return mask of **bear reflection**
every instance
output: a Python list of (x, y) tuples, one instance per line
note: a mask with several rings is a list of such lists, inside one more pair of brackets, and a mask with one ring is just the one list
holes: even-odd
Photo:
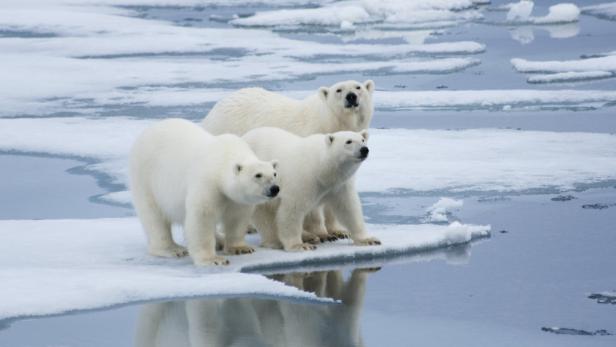
[(203, 299), (147, 304), (143, 307), (138, 320), (136, 346), (141, 347), (172, 346), (303, 346), (363, 346), (359, 325), (359, 320), (364, 297), (366, 278), (373, 269), (354, 269), (346, 282), (340, 271), (288, 274), (271, 276), (271, 278), (306, 291), (314, 292), (318, 297), (327, 297), (340, 300), (341, 304), (325, 304), (303, 303), (286, 300), (255, 299), (251, 298)]

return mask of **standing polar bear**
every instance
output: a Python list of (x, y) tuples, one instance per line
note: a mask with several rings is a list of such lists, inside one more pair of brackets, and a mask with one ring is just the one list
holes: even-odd
[(253, 221), (261, 235), (262, 245), (266, 247), (281, 248), (287, 251), (298, 251), (315, 249), (314, 245), (302, 242), (303, 223), (307, 215), (322, 203), (329, 203), (338, 219), (350, 232), (350, 236), (355, 245), (372, 245), (381, 244), (378, 239), (367, 236), (360, 201), (354, 187), (353, 177), (362, 162), (367, 158), (369, 150), (366, 144), (368, 134), (366, 129), (359, 133), (347, 131), (325, 134), (317, 134), (306, 137), (300, 137), (279, 128), (264, 127), (251, 130), (243, 137), (261, 159), (278, 158), (281, 184), (284, 188), (277, 199), (257, 206), (253, 216)]
[[(260, 127), (275, 127), (283, 129), (300, 136), (305, 136), (320, 133), (331, 133), (339, 131), (359, 131), (368, 129), (373, 115), (373, 106), (372, 97), (375, 87), (373, 80), (362, 82), (350, 80), (340, 82), (328, 87), (320, 87), (317, 93), (302, 100), (297, 100), (259, 88), (250, 88), (242, 89), (224, 98), (217, 103), (202, 122), (203, 127), (213, 134), (231, 133), (241, 136), (250, 130)], [(306, 220), (305, 229), (309, 232), (304, 234), (306, 241), (316, 242), (320, 240), (342, 238), (348, 236), (337, 221), (332, 208), (320, 206), (311, 213)], [(323, 230), (327, 231), (328, 235), (324, 237)]]
[(368, 128), (373, 115), (372, 95), (375, 87), (373, 80), (368, 80), (363, 83), (351, 80), (337, 83), (329, 87), (320, 87), (317, 93), (302, 100), (297, 100), (259, 88), (250, 88), (242, 89), (224, 98), (217, 103), (202, 122), (203, 127), (213, 134), (231, 133), (241, 136), (250, 130), (260, 127), (277, 127), (301, 136), (305, 136), (317, 133), (330, 133), (340, 131), (360, 131)]
[(234, 135), (212, 136), (194, 123), (180, 119), (169, 119), (160, 122), (145, 130), (135, 142), (130, 155), (130, 184), (134, 205), (147, 236), (149, 254), (165, 257), (180, 257), (187, 254), (187, 250), (173, 241), (171, 227), (172, 223), (183, 224), (189, 252), (195, 265), (226, 265), (229, 261), (216, 255), (215, 232), (218, 224), (222, 227), (225, 238), (225, 252), (232, 254), (250, 253), (254, 250), (246, 245), (244, 239), (245, 226), (249, 223), (255, 205), (273, 199), (280, 190), (277, 184), (276, 161), (268, 162), (259, 160), (245, 141)]

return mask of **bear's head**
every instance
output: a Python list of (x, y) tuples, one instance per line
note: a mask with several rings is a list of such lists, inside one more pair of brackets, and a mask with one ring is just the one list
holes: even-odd
[(337, 118), (338, 122), (342, 125), (341, 129), (353, 131), (359, 131), (368, 128), (373, 114), (373, 109), (372, 96), (375, 86), (373, 80), (368, 80), (362, 83), (354, 80), (350, 80), (337, 83), (329, 87), (320, 87), (318, 93), (321, 99), (326, 105), (332, 115)]
[(347, 166), (352, 170), (356, 167), (368, 157), (369, 149), (367, 145), (368, 135), (368, 130), (363, 130), (359, 132), (343, 131), (324, 135), (328, 153), (328, 157), (332, 159), (342, 167)]
[(280, 190), (277, 170), (278, 162), (275, 160), (270, 162), (257, 160), (253, 160), (247, 162), (235, 164), (233, 168), (235, 179), (235, 183), (234, 196), (236, 201), (248, 204), (257, 204), (265, 202), (276, 197)]

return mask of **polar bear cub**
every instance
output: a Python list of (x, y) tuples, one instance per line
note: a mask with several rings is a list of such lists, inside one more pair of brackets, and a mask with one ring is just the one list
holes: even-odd
[(194, 123), (180, 119), (169, 119), (157, 123), (144, 131), (134, 143), (130, 156), (130, 185), (135, 209), (147, 236), (149, 254), (165, 257), (180, 257), (187, 254), (187, 250), (173, 241), (171, 227), (174, 223), (183, 224), (189, 253), (196, 265), (220, 265), (229, 264), (226, 259), (215, 255), (215, 232), (218, 225), (222, 228), (225, 239), (225, 252), (232, 254), (249, 253), (254, 250), (244, 243), (245, 226), (249, 223), (255, 205), (269, 200), (277, 196), (279, 189), (275, 161), (267, 162), (259, 160), (245, 141), (234, 135), (213, 136)]
[(303, 223), (306, 216), (320, 204), (325, 203), (332, 207), (341, 223), (350, 230), (350, 236), (356, 245), (368, 245), (381, 244), (378, 240), (367, 235), (365, 228), (361, 206), (358, 195), (355, 191), (353, 177), (362, 162), (367, 158), (369, 150), (366, 144), (368, 136), (366, 129), (359, 133), (347, 131), (325, 134), (317, 134), (306, 137), (300, 137), (282, 129), (265, 127), (251, 130), (242, 137), (249, 143), (259, 158), (266, 160), (278, 157), (279, 165), (280, 181), (284, 188), (277, 199), (257, 206), (252, 220), (261, 235), (263, 247), (282, 248), (287, 251), (298, 251), (315, 249), (314, 245), (302, 242)]
[(360, 131), (368, 128), (373, 115), (372, 95), (375, 87), (373, 80), (368, 80), (362, 83), (350, 80), (337, 83), (329, 87), (320, 87), (316, 93), (302, 100), (295, 99), (260, 88), (245, 88), (225, 97), (216, 104), (202, 122), (203, 127), (213, 134), (231, 133), (241, 136), (250, 130), (260, 127), (274, 127), (281, 128), (301, 136), (305, 136), (317, 133), (328, 133), (340, 131)]

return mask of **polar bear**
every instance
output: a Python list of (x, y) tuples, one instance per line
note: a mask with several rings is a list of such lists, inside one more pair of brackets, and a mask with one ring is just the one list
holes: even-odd
[(274, 127), (281, 128), (301, 136), (305, 136), (317, 133), (328, 133), (340, 131), (360, 131), (368, 128), (373, 115), (372, 95), (375, 87), (373, 80), (368, 80), (362, 83), (350, 80), (337, 83), (329, 87), (320, 87), (317, 93), (302, 100), (293, 99), (280, 94), (268, 91), (261, 88), (245, 88), (225, 97), (216, 104), (202, 122), (203, 127), (213, 134), (231, 133), (241, 136), (252, 129), (260, 127)]
[[(260, 127), (277, 127), (301, 136), (306, 136), (318, 133), (330, 133), (340, 131), (361, 131), (369, 127), (373, 114), (372, 96), (376, 85), (371, 79), (364, 82), (350, 80), (337, 83), (329, 87), (320, 87), (316, 93), (302, 100), (297, 100), (259, 88), (250, 88), (242, 89), (224, 98), (217, 103), (201, 123), (212, 134), (232, 133), (241, 136), (250, 130)], [(346, 237), (346, 233), (337, 221), (333, 209), (319, 207), (307, 216), (305, 223), (305, 240), (313, 242), (318, 242), (326, 239), (333, 240)], [(323, 230), (327, 230), (327, 235), (323, 235)]]
[(362, 162), (367, 158), (369, 150), (366, 144), (368, 133), (366, 129), (358, 133), (347, 131), (325, 134), (317, 134), (306, 137), (298, 136), (279, 128), (264, 127), (249, 131), (243, 137), (261, 159), (277, 158), (279, 162), (280, 181), (284, 188), (277, 199), (257, 206), (252, 220), (260, 233), (263, 247), (282, 248), (287, 251), (298, 251), (315, 249), (314, 245), (302, 242), (303, 225), (306, 215), (323, 203), (328, 203), (340, 221), (350, 232), (351, 239), (358, 245), (370, 245), (381, 244), (378, 240), (367, 235), (365, 228), (361, 206), (358, 195), (355, 191), (353, 177)]
[(172, 241), (171, 224), (183, 224), (189, 253), (196, 265), (226, 265), (229, 261), (215, 254), (215, 233), (217, 225), (221, 226), (225, 239), (225, 252), (229, 254), (249, 253), (254, 250), (244, 243), (245, 226), (249, 223), (255, 205), (276, 197), (280, 189), (277, 183), (276, 161), (267, 162), (259, 160), (244, 140), (234, 135), (213, 136), (194, 123), (180, 119), (169, 119), (157, 123), (144, 131), (134, 143), (130, 156), (130, 185), (135, 209), (147, 236), (149, 254), (165, 257), (180, 257), (186, 255), (188, 250)]

